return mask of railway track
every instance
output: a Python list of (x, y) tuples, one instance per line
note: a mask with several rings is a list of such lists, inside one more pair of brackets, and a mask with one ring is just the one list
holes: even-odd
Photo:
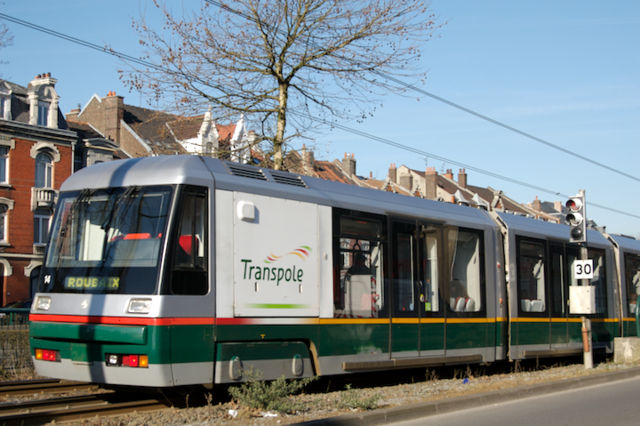
[[(12, 396), (32, 394), (47, 394), (52, 396), (35, 399), (6, 402), (0, 403), (0, 425), (21, 424), (19, 425), (41, 424), (53, 421), (67, 421), (106, 416), (166, 408), (169, 404), (163, 397), (156, 398), (151, 395), (129, 394), (120, 394), (112, 391), (95, 393), (97, 386), (93, 385), (69, 382), (51, 381), (5, 383), (0, 385), (0, 397), (10, 392)], [(75, 395), (55, 396), (57, 393), (74, 391)]]
[(63, 381), (55, 379), (41, 379), (37, 380), (32, 380), (9, 382), (4, 382), (0, 383), (0, 396), (7, 397), (34, 394), (51, 394), (67, 392), (76, 392), (97, 390), (98, 386), (93, 384), (87, 383), (67, 381)]

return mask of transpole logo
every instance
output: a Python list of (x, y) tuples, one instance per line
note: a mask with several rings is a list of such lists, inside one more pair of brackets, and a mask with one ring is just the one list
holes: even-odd
[(269, 264), (277, 261), (288, 255), (293, 255), (297, 256), (303, 260), (307, 259), (311, 251), (312, 251), (310, 247), (305, 245), (302, 245), (292, 251), (280, 256), (276, 255), (272, 253), (264, 259), (264, 263)]
[[(303, 280), (304, 271), (302, 267), (296, 265), (290, 266), (285, 265), (281, 266), (254, 266), (251, 259), (240, 259), (242, 266), (242, 279), (257, 282), (261, 281), (272, 282), (279, 286), (282, 281), (286, 283), (293, 282), (301, 283)], [(309, 256), (312, 250), (309, 246), (303, 245), (291, 251), (279, 256), (272, 253), (263, 260), (265, 264), (270, 265), (290, 255), (296, 256), (305, 261)]]

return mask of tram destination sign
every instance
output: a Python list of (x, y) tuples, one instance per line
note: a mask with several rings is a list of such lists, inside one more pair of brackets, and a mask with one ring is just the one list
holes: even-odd
[(592, 259), (588, 259), (584, 260), (575, 260), (573, 266), (573, 275), (575, 279), (593, 279), (593, 263)]

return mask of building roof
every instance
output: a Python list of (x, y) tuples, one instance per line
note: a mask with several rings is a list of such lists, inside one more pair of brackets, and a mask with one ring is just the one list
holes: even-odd
[[(22, 123), (29, 124), (30, 114), (30, 107), (28, 97), (28, 88), (6, 80), (0, 79), (0, 87), (4, 85), (5, 91), (10, 91), (11, 97), (11, 113), (12, 117), (11, 120)], [(58, 108), (58, 129), (63, 129), (65, 130), (69, 128), (64, 116)]]

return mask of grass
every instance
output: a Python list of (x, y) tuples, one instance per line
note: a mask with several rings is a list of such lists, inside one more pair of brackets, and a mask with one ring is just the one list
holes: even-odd
[(265, 381), (261, 380), (261, 374), (257, 372), (244, 370), (243, 376), (248, 378), (247, 382), (237, 386), (232, 386), (228, 390), (233, 399), (239, 406), (251, 409), (259, 410), (276, 411), (283, 413), (294, 413), (305, 408), (291, 397), (298, 393), (317, 378), (314, 377), (296, 380), (289, 380), (282, 376), (276, 380), (272, 381)]

